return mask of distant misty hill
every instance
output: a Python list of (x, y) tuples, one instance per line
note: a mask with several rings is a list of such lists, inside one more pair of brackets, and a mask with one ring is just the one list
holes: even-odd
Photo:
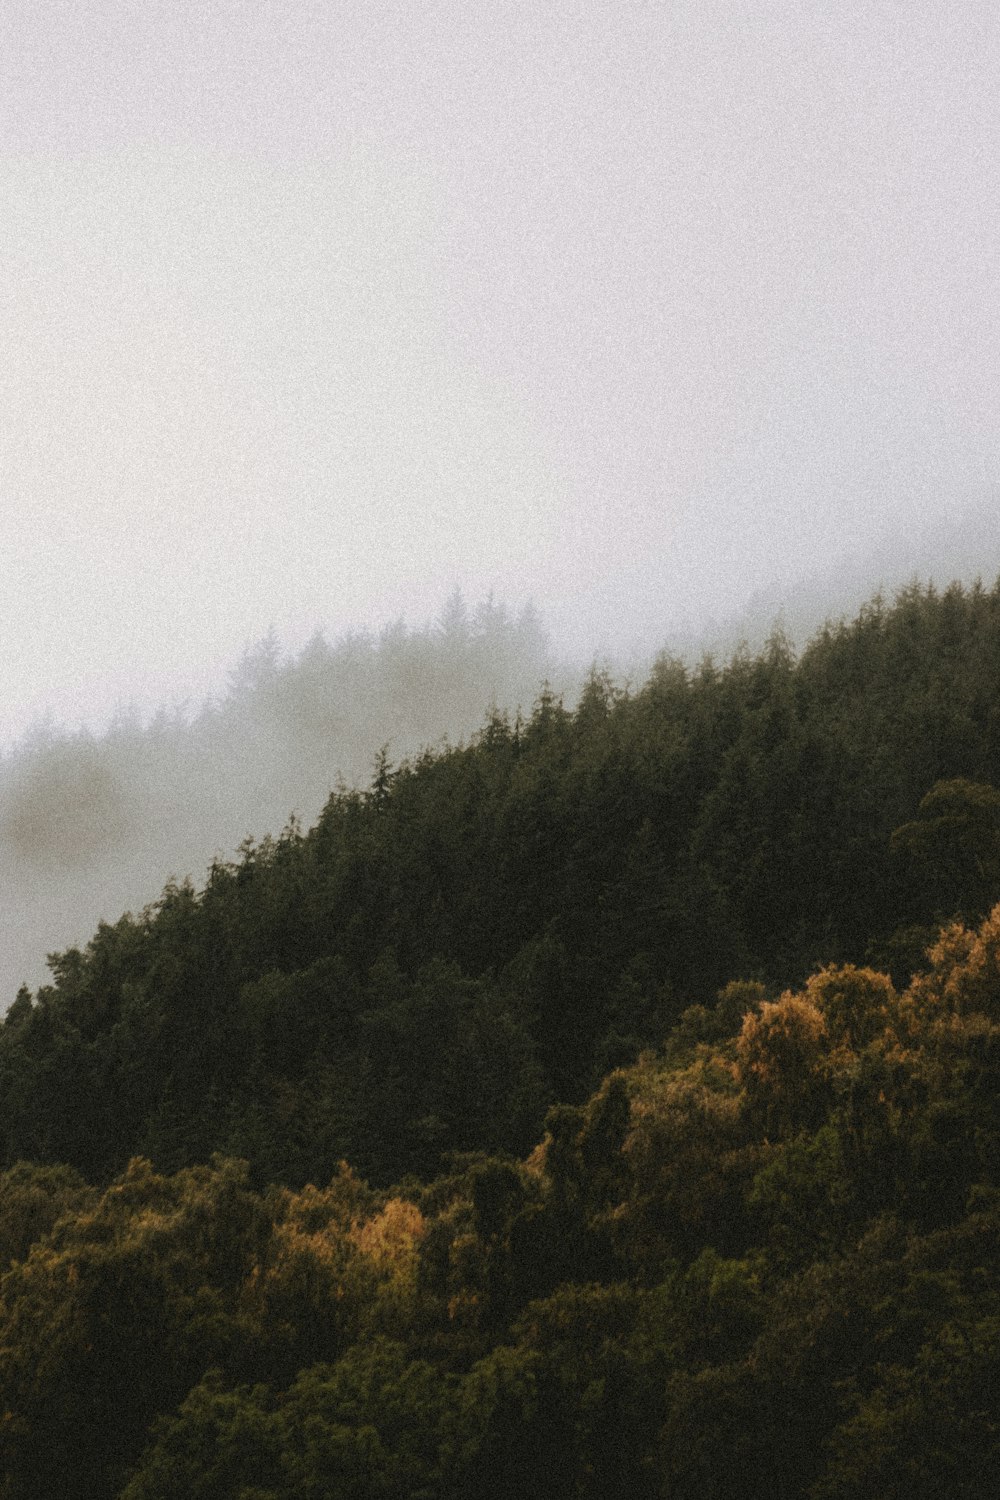
[(436, 623), (414, 628), (398, 623), (377, 634), (357, 631), (330, 643), (319, 634), (297, 655), (284, 657), (273, 635), (248, 654), (231, 676), (227, 693), (192, 716), (161, 714), (146, 725), (126, 717), (99, 734), (41, 729), (0, 761), (0, 1010), (7, 1008), (22, 981), (35, 985), (45, 977), (45, 954), (88, 939), (98, 920), (112, 920), (157, 898), (169, 876), (201, 878), (215, 856), (230, 857), (245, 838), (279, 832), (293, 813), (309, 825), (339, 782), (366, 784), (382, 746), (394, 762), (446, 739), (467, 739), (481, 727), (490, 708), (529, 711), (543, 681), (556, 673), (541, 621), (531, 608), (517, 613), (490, 601), (469, 612), (457, 594)]
[(826, 623), (852, 617), (878, 593), (889, 603), (898, 591), (914, 582), (945, 587), (954, 581), (969, 585), (979, 579), (988, 588), (1000, 577), (1000, 501), (994, 504), (959, 510), (954, 516), (921, 526), (916, 522), (907, 533), (889, 532), (879, 546), (860, 555), (852, 550), (849, 537), (840, 556), (820, 566), (810, 576), (791, 585), (774, 585), (756, 592), (741, 610), (724, 616), (713, 610), (715, 618), (674, 634), (670, 645), (686, 659), (694, 661), (707, 652), (726, 659), (744, 642), (751, 650), (759, 649), (778, 626), (799, 651)]

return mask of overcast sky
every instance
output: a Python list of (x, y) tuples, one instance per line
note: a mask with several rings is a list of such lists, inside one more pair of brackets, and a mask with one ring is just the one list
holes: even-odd
[(451, 588), (537, 602), (559, 641), (588, 650), (665, 632), (672, 617), (735, 609), (756, 588), (804, 574), (836, 554), (999, 494), (1000, 11), (995, 0), (856, 0), (460, 3), (286, 0), (7, 0), (0, 11), (0, 740), (48, 706), (63, 720), (202, 690), (273, 623), (282, 639), (437, 612)]

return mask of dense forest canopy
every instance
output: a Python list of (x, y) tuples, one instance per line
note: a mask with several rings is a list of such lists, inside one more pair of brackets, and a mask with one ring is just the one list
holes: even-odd
[(818, 634), (799, 657), (779, 634), (760, 652), (690, 668), (666, 656), (632, 692), (594, 671), (573, 708), (544, 688), (527, 716), (491, 712), (471, 740), (399, 760), (379, 754), (366, 788), (334, 791), (311, 829), (296, 824), (213, 865), (203, 888), (171, 881), (158, 901), (52, 958), (52, 983), (18, 994), (0, 1036), (0, 1418), (5, 1500), (57, 1493), (141, 1500), (350, 1496), (799, 1497), (990, 1495), (1000, 1421), (1000, 1177), (1000, 586), (910, 589)]

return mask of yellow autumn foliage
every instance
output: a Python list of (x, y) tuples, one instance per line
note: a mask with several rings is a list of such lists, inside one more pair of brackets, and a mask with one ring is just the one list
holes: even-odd
[(907, 992), (907, 1003), (912, 1013), (921, 1020), (928, 1021), (948, 1013), (956, 1015), (983, 1013), (1000, 1021), (1000, 903), (976, 930), (957, 922), (945, 927), (928, 954), (931, 966), (929, 972), (915, 977)]
[(782, 1130), (804, 1124), (820, 1100), (820, 1082), (827, 1069), (829, 1034), (823, 1013), (811, 998), (786, 992), (775, 1002), (764, 1002), (758, 1012), (746, 1015), (737, 1043), (738, 1075), (751, 1109), (761, 1117), (767, 1131)]
[(401, 1198), (391, 1198), (376, 1216), (355, 1224), (350, 1231), (350, 1241), (380, 1269), (397, 1273), (408, 1271), (415, 1265), (418, 1245), (425, 1231), (425, 1221), (419, 1209), (413, 1204)]
[(829, 965), (810, 977), (805, 987), (803, 998), (819, 1011), (832, 1042), (858, 1052), (886, 1032), (898, 1014), (899, 998), (889, 976), (869, 968), (863, 968), (848, 964), (841, 966)]

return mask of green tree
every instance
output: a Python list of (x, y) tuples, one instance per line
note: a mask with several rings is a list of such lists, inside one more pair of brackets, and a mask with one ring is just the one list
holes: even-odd
[(916, 818), (898, 827), (891, 836), (891, 847), (910, 912), (916, 920), (942, 922), (959, 915), (970, 921), (980, 921), (1000, 896), (1000, 792), (994, 787), (960, 778), (938, 781), (921, 800)]

